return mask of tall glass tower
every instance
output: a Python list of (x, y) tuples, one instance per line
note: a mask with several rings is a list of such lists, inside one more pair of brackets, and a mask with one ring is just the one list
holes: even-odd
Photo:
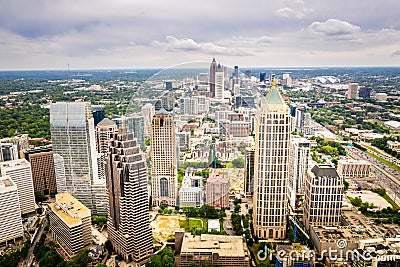
[(50, 107), (50, 125), (53, 148), (53, 152), (58, 154), (64, 159), (65, 175), (65, 181), (57, 181), (57, 184), (65, 184), (66, 191), (72, 195), (90, 209), (93, 209), (91, 185), (98, 182), (98, 168), (96, 158), (96, 146), (95, 139), (94, 122), (90, 103), (80, 102), (62, 102), (58, 103), (52, 103)]

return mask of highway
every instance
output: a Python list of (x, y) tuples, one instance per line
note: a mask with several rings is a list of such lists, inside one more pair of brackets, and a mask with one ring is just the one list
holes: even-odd
[(359, 160), (365, 160), (371, 162), (371, 172), (377, 177), (377, 182), (381, 187), (385, 188), (388, 194), (393, 200), (400, 205), (400, 195), (398, 195), (400, 192), (400, 173), (384, 164), (367, 154), (353, 147), (345, 147), (347, 154), (352, 157)]

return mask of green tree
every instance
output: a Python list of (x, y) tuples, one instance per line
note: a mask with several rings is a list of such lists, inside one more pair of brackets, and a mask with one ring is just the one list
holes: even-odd
[(236, 168), (244, 168), (245, 166), (245, 160), (241, 157), (234, 159), (232, 162), (233, 167)]
[(43, 267), (52, 267), (57, 266), (64, 261), (62, 257), (57, 253), (57, 251), (53, 248), (54, 249), (50, 249), (39, 261), (40, 266)]
[(362, 201), (360, 197), (356, 197), (352, 199), (351, 198), (351, 203), (353, 206), (360, 207), (362, 203)]

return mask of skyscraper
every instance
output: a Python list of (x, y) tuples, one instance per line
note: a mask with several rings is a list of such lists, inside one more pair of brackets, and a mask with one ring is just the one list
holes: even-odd
[(135, 138), (136, 138), (138, 143), (140, 147), (144, 147), (145, 145), (144, 132), (143, 133), (144, 125), (144, 117), (140, 115), (132, 114), (131, 115), (127, 115), (125, 120), (125, 124), (127, 128), (128, 132), (133, 133)]
[(348, 89), (347, 98), (350, 99), (357, 99), (359, 94), (359, 87), (358, 83), (349, 83), (348, 85)]
[(97, 182), (98, 178), (94, 122), (90, 103), (78, 102), (61, 102), (59, 103), (52, 103), (50, 107), (50, 125), (53, 148), (53, 152), (59, 154), (64, 159), (65, 175), (65, 189), (87, 207), (93, 209), (91, 186), (93, 182)]
[(293, 210), (298, 210), (303, 208), (303, 194), (304, 196), (303, 187), (304, 183), (307, 172), (310, 154), (310, 141), (305, 138), (292, 138), (291, 143), (291, 152), (292, 154), (290, 158), (291, 162), (290, 167), (291, 167), (290, 172), (288, 186), (288, 192), (289, 202)]
[(214, 97), (217, 99), (223, 99), (224, 97), (224, 89), (225, 87), (224, 74), (222, 66), (219, 63), (216, 71), (215, 74), (215, 91)]
[(307, 174), (305, 184), (305, 193), (304, 197), (305, 201), (304, 207), (303, 220), (305, 227), (309, 230), (311, 226), (336, 226), (340, 225), (340, 221), (343, 196), (343, 180), (337, 173), (335, 168), (329, 165), (315, 165)]
[(217, 70), (217, 64), (215, 58), (216, 57), (214, 57), (210, 66), (209, 86), (210, 88), (210, 97), (215, 97), (215, 74)]
[(159, 206), (161, 205), (176, 206), (177, 189), (177, 156), (175, 126), (173, 117), (167, 113), (163, 108), (157, 114), (153, 116), (150, 135), (151, 141), (151, 151), (152, 169), (151, 173), (152, 179), (152, 190), (153, 204)]
[(4, 176), (0, 178), (0, 204), (1, 208), (0, 215), (0, 243), (6, 242), (10, 240), (14, 240), (20, 238), (24, 236), (24, 231), (22, 223), (21, 212), (19, 200), (18, 190), (16, 185), (9, 176)]
[(104, 106), (102, 105), (92, 105), (92, 110), (94, 121), (94, 126), (98, 126), (96, 125), (105, 118), (105, 113)]
[(250, 147), (252, 148), (246, 148), (245, 159), (245, 182), (244, 187), (245, 185), (245, 193), (246, 197), (250, 198), (253, 197), (254, 187), (254, 161), (255, 151), (254, 147)]
[(153, 104), (147, 103), (142, 108), (142, 115), (144, 119), (144, 136), (147, 137), (151, 134), (149, 132), (151, 123), (154, 113), (155, 115), (155, 108)]
[(44, 195), (48, 195), (52, 192), (57, 192), (56, 183), (56, 176), (54, 168), (54, 161), (53, 154), (51, 146), (47, 146), (28, 150), (25, 153), (25, 159), (29, 161), (31, 166), (31, 170), (35, 192), (39, 192)]
[(146, 260), (152, 255), (152, 236), (149, 222), (148, 201), (147, 178), (147, 170), (146, 163), (137, 142), (132, 133), (128, 133), (126, 128), (120, 128), (112, 140), (108, 154), (107, 174), (107, 184), (109, 203), (109, 208), (107, 225), (108, 237), (117, 253), (122, 255), (128, 261), (133, 261), (138, 264), (143, 265)]
[(14, 160), (0, 163), (1, 176), (9, 176), (16, 185), (18, 189), (18, 193), (21, 212), (23, 214), (34, 212), (36, 208), (35, 203), (34, 187), (32, 179), (30, 163), (25, 159), (17, 159), (19, 160)]
[(97, 151), (100, 153), (108, 153), (109, 147), (110, 142), (114, 135), (114, 134), (117, 130), (117, 125), (111, 120), (107, 118), (106, 118), (101, 121), (100, 121), (96, 127), (96, 143)]
[(288, 107), (283, 100), (276, 86), (273, 85), (266, 97), (261, 100), (261, 105), (257, 112), (255, 128), (255, 152), (254, 189), (253, 204), (254, 232), (259, 238), (268, 239), (281, 239), (285, 238), (286, 232), (287, 194), (286, 190), (289, 171), (291, 120)]

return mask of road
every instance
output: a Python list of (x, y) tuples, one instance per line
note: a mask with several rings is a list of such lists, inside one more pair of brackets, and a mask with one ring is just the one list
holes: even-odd
[(28, 267), (32, 265), (33, 257), (33, 251), (35, 247), (37, 242), (39, 241), (44, 229), (46, 224), (47, 224), (47, 220), (48, 219), (44, 218), (41, 223), (38, 230), (37, 234), (31, 245), (25, 258), (22, 263), (22, 265), (18, 265), (24, 267)]
[(352, 157), (356, 159), (368, 160), (371, 164), (371, 172), (374, 173), (377, 179), (377, 183), (382, 187), (385, 188), (388, 194), (396, 203), (400, 205), (400, 196), (398, 195), (400, 192), (400, 173), (384, 164), (367, 154), (353, 147), (345, 147), (347, 154)]

